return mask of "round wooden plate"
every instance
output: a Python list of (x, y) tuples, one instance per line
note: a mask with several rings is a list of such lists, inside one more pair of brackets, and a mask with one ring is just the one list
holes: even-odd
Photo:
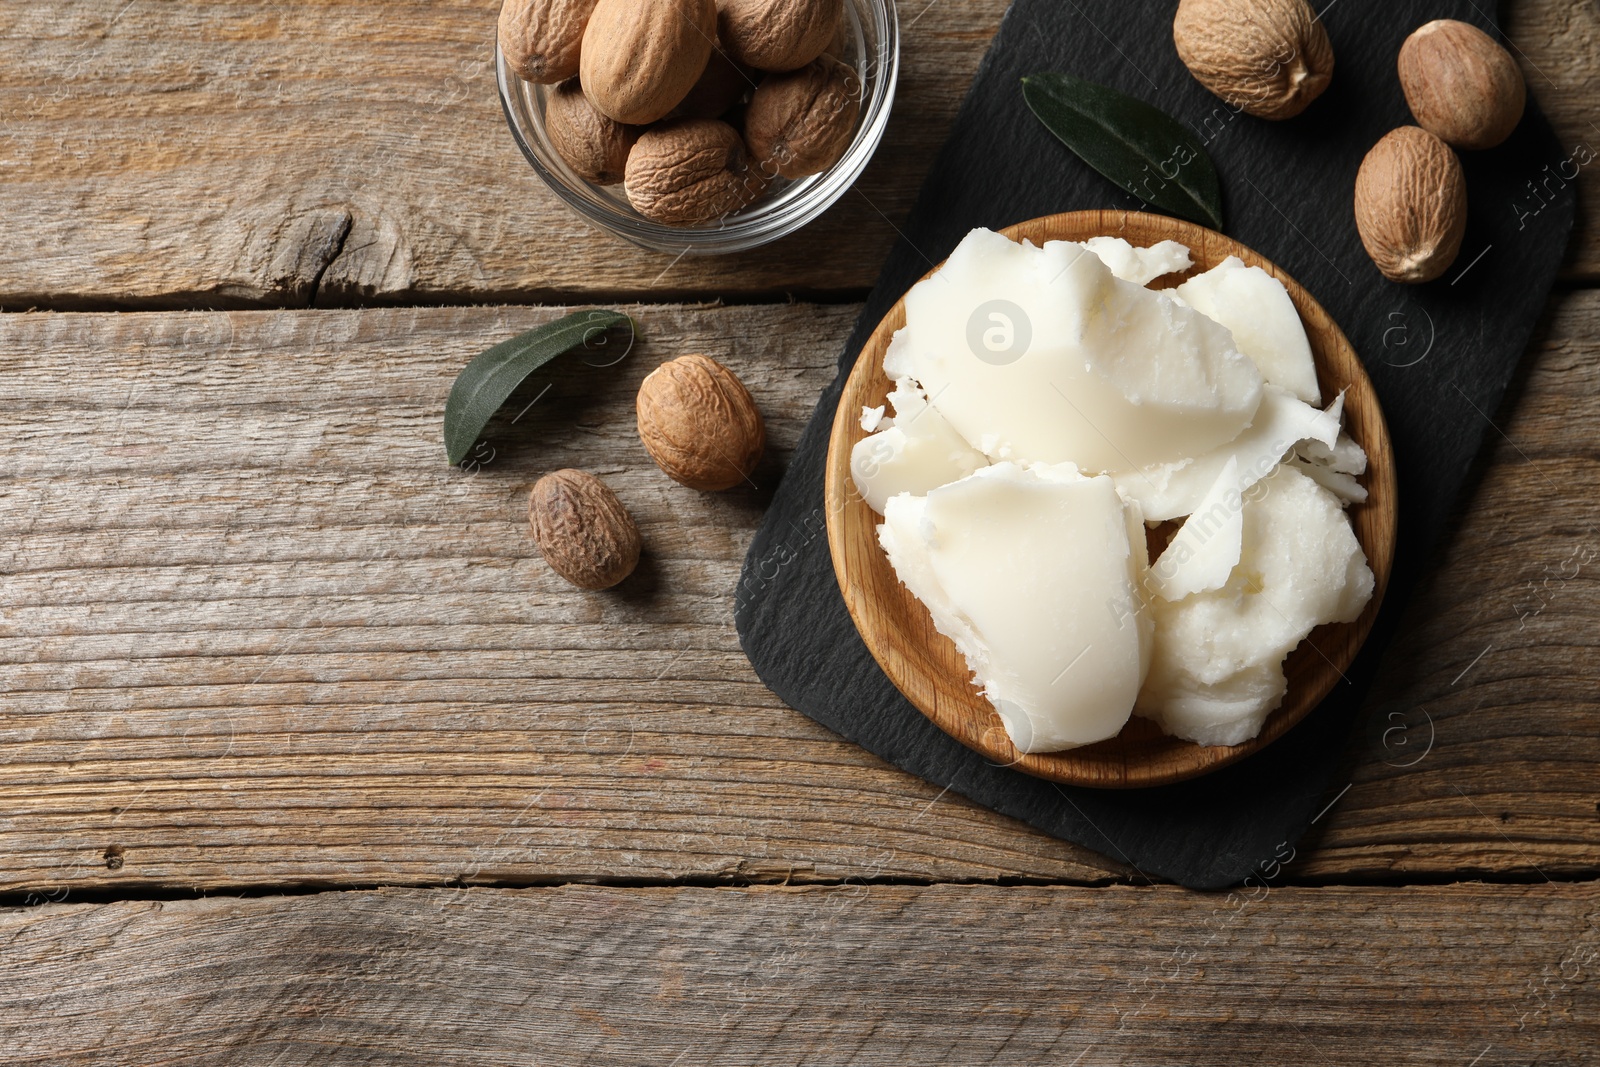
[[(886, 346), (905, 320), (903, 301), (890, 310), (867, 342), (845, 386), (832, 428), (826, 474), (827, 526), (833, 563), (849, 612), (872, 655), (902, 693), (942, 730), (996, 763), (1061, 783), (1108, 788), (1144, 787), (1174, 782), (1212, 771), (1258, 751), (1289, 730), (1339, 683), (1376, 618), (1388, 581), (1394, 548), (1397, 503), (1393, 455), (1385, 422), (1370, 381), (1348, 340), (1319, 304), (1274, 263), (1223, 235), (1182, 220), (1136, 212), (1079, 211), (1031, 220), (1002, 231), (1014, 240), (1081, 240), (1100, 235), (1119, 236), (1140, 247), (1171, 239), (1189, 246), (1195, 265), (1188, 274), (1206, 271), (1230, 255), (1268, 271), (1286, 286), (1307, 330), (1324, 398), (1345, 390), (1345, 430), (1367, 451), (1369, 500), (1348, 510), (1376, 581), (1372, 600), (1355, 623), (1319, 626), (1287, 659), (1288, 692), (1282, 705), (1268, 717), (1258, 737), (1234, 747), (1204, 746), (1170, 737), (1149, 720), (1135, 716), (1115, 739), (1058, 753), (1024, 755), (1014, 748), (996, 712), (975, 686), (964, 658), (950, 640), (936, 631), (927, 609), (900, 583), (875, 536), (880, 519), (856, 492), (849, 467), (852, 447), (865, 435), (858, 421), (862, 408), (883, 405), (891, 386), (881, 367)], [(1176, 286), (1186, 275), (1168, 275), (1152, 287)]]

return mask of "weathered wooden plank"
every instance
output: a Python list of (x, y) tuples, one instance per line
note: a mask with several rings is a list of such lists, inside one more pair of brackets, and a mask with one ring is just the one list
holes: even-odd
[[(1567, 154), (1565, 160), (1547, 160), (1551, 173), (1567, 175), (1577, 166), (1578, 207), (1576, 224), (1563, 270), (1565, 277), (1593, 281), (1600, 276), (1600, 177), (1595, 170), (1600, 161), (1600, 139), (1596, 103), (1600, 98), (1600, 6), (1584, 0), (1506, 0), (1499, 4), (1501, 22), (1513, 55), (1518, 59), (1529, 90), (1547, 114)], [(1540, 201), (1532, 196), (1522, 210), (1533, 210)]]
[(582, 887), (325, 893), (302, 897), (56, 905), (0, 913), (0, 1042), (12, 1067), (58, 1064), (323, 1064), (547, 1064), (1073, 1064), (1182, 1063), (1202, 1067), (1295, 1061), (1368, 1067), (1379, 1047), (1385, 1062), (1461, 1064), (1583, 1063), (1600, 1041), (1600, 888), (1590, 885), (1260, 889), (1249, 895), (1199, 895), (1174, 889), (845, 886), (731, 890)]
[[(525, 308), (99, 315), (39, 314), (0, 317), (0, 382), (9, 402), (0, 470), (0, 890), (41, 890), (606, 879), (1106, 879), (1130, 873), (900, 774), (783, 706), (754, 678), (732, 632), (730, 599), (744, 548), (857, 308), (784, 305), (694, 309), (641, 308), (642, 343), (612, 369), (567, 359), (524, 391), (527, 416), (491, 427), (493, 458), (474, 476), (445, 467), (438, 437), (441, 404), (455, 370), (481, 346), (560, 312)], [(1600, 869), (1600, 717), (1592, 653), (1600, 634), (1600, 592), (1587, 562), (1528, 620), (1511, 609), (1527, 585), (1584, 546), (1600, 481), (1600, 294), (1567, 295), (1535, 354), (1504, 444), (1391, 664), (1390, 697), (1425, 702), (1438, 727), (1432, 751), (1416, 766), (1381, 708), (1321, 843), (1290, 868), (1291, 877), (1432, 876), (1467, 869), (1577, 873)], [(707, 351), (742, 373), (767, 417), (774, 453), (750, 489), (705, 496), (671, 484), (647, 460), (632, 431), (631, 394), (650, 366), (685, 351)], [(525, 489), (543, 471), (568, 464), (602, 473), (640, 520), (648, 551), (641, 574), (612, 594), (578, 594), (550, 575), (524, 532)], [(1449, 685), (1489, 641), (1497, 648)]]
[[(895, 772), (784, 707), (755, 680), (731, 627), (731, 595), (748, 538), (857, 311), (856, 307), (783, 306), (722, 309), (641, 309), (642, 343), (615, 367), (595, 368), (572, 356), (530, 385), (510, 413), (539, 398), (519, 423), (503, 417), (488, 435), (497, 452), (475, 476), (445, 466), (438, 419), (454, 372), (484, 345), (560, 313), (554, 309), (10, 316), (0, 320), (0, 373), (9, 402), (0, 491), (0, 886), (370, 883), (594, 877), (808, 878), (853, 876), (1104, 878), (1109, 866)], [(758, 488), (705, 496), (672, 484), (651, 465), (633, 431), (632, 393), (657, 361), (690, 351), (708, 352), (743, 374), (766, 417), (774, 456), (754, 475)], [(640, 573), (613, 594), (580, 594), (552, 576), (529, 539), (523, 515), (527, 487), (543, 471), (570, 464), (601, 473), (638, 517), (648, 549)]]
[[(1493, 419), (1492, 445), (1481, 480), (1437, 556), (1433, 570), (1403, 619), (1370, 704), (1361, 756), (1349, 776), (1354, 786), (1328, 820), (1300, 872), (1302, 876), (1392, 875), (1434, 869), (1438, 841), (1452, 836), (1451, 861), (1461, 871), (1517, 870), (1535, 878), (1552, 867), (1595, 869), (1600, 838), (1600, 636), (1600, 430), (1600, 292), (1579, 292), (1559, 298), (1532, 347), (1525, 375)], [(1571, 832), (1588, 843), (1574, 847), (1555, 844)]]
[(11, 219), (0, 277), (0, 303), (11, 307), (110, 300), (126, 304), (304, 305), (316, 289), (319, 301), (543, 299), (562, 293), (729, 294), (861, 289), (870, 285), (904, 215), (1005, 7), (1004, 0), (950, 0), (907, 22), (898, 116), (871, 172), (826, 219), (770, 250), (729, 257), (676, 257), (643, 251), (592, 229), (539, 184), (505, 129), (491, 67), (497, 3), (483, 0), (412, 0), (376, 5), (355, 0), (291, 0), (107, 5), (99, 0), (11, 3), (0, 15), (1, 212)]
[[(504, 128), (490, 67), (496, 3), (479, 0), (406, 0), (378, 5), (350, 0), (105, 3), (100, 0), (18, 0), (0, 9), (0, 210), (7, 220), (6, 255), (0, 263), (0, 305), (11, 307), (246, 305), (506, 299), (545, 300), (564, 295), (635, 293), (661, 299), (690, 295), (858, 290), (870, 286), (1006, 6), (1005, 0), (950, 0), (906, 6), (900, 101), (884, 144), (860, 184), (825, 219), (768, 250), (726, 258), (682, 258), (644, 252), (590, 229), (537, 183)], [(1590, 0), (1522, 0), (1511, 8), (1509, 25), (1533, 89), (1555, 118), (1565, 143), (1600, 148), (1592, 121), (1600, 68), (1600, 18)], [(1585, 220), (1568, 265), (1574, 276), (1600, 276), (1600, 242), (1590, 221), (1597, 184), (1591, 166), (1580, 174)]]

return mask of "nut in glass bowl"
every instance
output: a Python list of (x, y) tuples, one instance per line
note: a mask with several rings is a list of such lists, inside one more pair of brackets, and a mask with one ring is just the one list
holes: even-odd
[[(536, 85), (517, 76), (502, 46), (496, 49), (497, 80), (502, 104), (514, 138), (539, 177), (571, 207), (595, 225), (643, 247), (671, 253), (711, 254), (746, 250), (777, 240), (814, 220), (846, 192), (869, 162), (888, 122), (898, 74), (898, 24), (893, 0), (845, 0), (837, 34), (824, 54), (798, 70), (769, 74), (725, 60), (726, 48), (712, 52), (707, 76), (671, 114), (642, 128), (619, 126), (595, 110), (575, 82)], [(687, 189), (671, 165), (672, 153), (685, 146), (720, 146), (724, 140), (729, 158), (742, 158), (742, 166), (703, 175)], [(720, 63), (732, 69), (738, 83), (715, 119), (693, 106), (697, 98), (717, 94), (712, 73)], [(793, 112), (797, 101), (823, 100), (822, 119)], [(567, 132), (575, 126), (592, 134), (583, 152), (574, 152)], [(699, 206), (716, 205), (708, 221), (695, 221)], [(838, 158), (815, 173), (800, 174), (817, 161)], [(619, 183), (619, 167), (629, 180)]]

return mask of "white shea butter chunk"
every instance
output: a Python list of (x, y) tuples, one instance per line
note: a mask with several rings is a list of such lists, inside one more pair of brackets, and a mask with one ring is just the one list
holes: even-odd
[(1219, 588), (1227, 582), (1242, 554), (1243, 499), (1239, 484), (1237, 459), (1230, 457), (1213, 485), (1149, 570), (1148, 587), (1158, 596), (1170, 602), (1193, 594)]
[(1202, 744), (1228, 746), (1239, 744), (1257, 735), (1270, 711), (1280, 706), (1287, 691), (1287, 679), (1280, 664), (1263, 663), (1244, 668), (1211, 685), (1178, 688), (1165, 694), (1159, 715), (1152, 714), (1149, 709), (1141, 707), (1136, 712), (1142, 716), (1156, 718), (1162, 729), (1170, 735)]
[(1343, 394), (1323, 411), (1302, 402), (1278, 387), (1266, 386), (1259, 409), (1249, 427), (1235, 439), (1208, 454), (1164, 466), (1117, 474), (1115, 480), (1124, 495), (1139, 502), (1146, 521), (1165, 521), (1194, 513), (1229, 463), (1237, 464), (1238, 489), (1242, 492), (1272, 473), (1284, 456), (1305, 440), (1334, 445), (1341, 429)]
[(1352, 503), (1364, 503), (1368, 498), (1368, 492), (1352, 475), (1332, 469), (1326, 466), (1304, 460), (1297, 455), (1286, 463), (1315, 481), (1334, 494), (1346, 506)]
[(1183, 282), (1173, 292), (1185, 304), (1228, 329), (1240, 351), (1253, 360), (1266, 383), (1279, 386), (1309, 404), (1320, 405), (1320, 394), (1310, 345), (1302, 321), (1284, 285), (1261, 268), (1248, 266), (1232, 255), (1211, 270)]
[(1132, 246), (1126, 239), (1100, 235), (1082, 243), (1102, 260), (1115, 277), (1133, 284), (1143, 286), (1164, 275), (1188, 270), (1192, 265), (1189, 248), (1176, 241), (1166, 240), (1146, 248)]
[(1260, 481), (1244, 502), (1240, 561), (1224, 586), (1171, 602), (1157, 598), (1148, 602), (1155, 621), (1153, 658), (1147, 680), (1138, 698), (1138, 713), (1156, 720), (1169, 733), (1204, 745), (1236, 745), (1257, 735), (1267, 715), (1280, 704), (1286, 689), (1282, 661), (1318, 624), (1354, 621), (1371, 598), (1375, 579), (1337, 498), (1287, 464)]
[(1297, 448), (1297, 452), (1310, 463), (1318, 464), (1338, 473), (1357, 475), (1364, 473), (1368, 464), (1368, 458), (1362, 447), (1346, 434), (1341, 433), (1331, 448), (1320, 441), (1303, 441)]
[(1114, 737), (1127, 722), (1147, 669), (1151, 642), (1149, 612), (1135, 609), (1146, 561), (1142, 524), (1135, 508), (1126, 508), (1108, 477), (1084, 478), (1070, 464), (1025, 468), (1002, 462), (921, 496), (899, 495), (889, 499), (878, 536), (900, 580), (927, 606), (937, 629), (955, 642), (1018, 749), (1024, 753), (1057, 751)]
[(1224, 328), (1167, 296), (1116, 278), (1097, 256), (1075, 242), (1052, 241), (1039, 248), (980, 228), (969, 233), (940, 270), (911, 289), (905, 298), (906, 324), (886, 350), (884, 366), (891, 381), (909, 377), (921, 385), (932, 405), (969, 444), (996, 460), (1052, 464), (1070, 461), (1093, 473), (1135, 470), (1207, 453), (1235, 438), (1250, 423), (1262, 398), (1261, 374)]
[(1361, 446), (1345, 433), (1341, 433), (1331, 446), (1323, 440), (1305, 440), (1296, 445), (1295, 456), (1288, 462), (1329, 490), (1345, 504), (1364, 503), (1368, 498), (1368, 491), (1356, 480), (1356, 476), (1366, 472), (1369, 460)]
[(857, 442), (852, 451), (851, 470), (854, 483), (867, 505), (881, 515), (889, 498), (904, 492), (920, 496), (930, 490), (963, 477), (988, 464), (988, 459), (969, 445), (928, 402), (921, 389), (909, 380), (900, 380), (888, 398), (894, 409), (894, 417), (873, 422), (884, 428)]

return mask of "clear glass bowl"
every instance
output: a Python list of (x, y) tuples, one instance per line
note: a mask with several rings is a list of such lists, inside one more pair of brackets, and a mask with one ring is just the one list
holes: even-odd
[(894, 0), (845, 0), (846, 56), (852, 54), (862, 85), (862, 106), (855, 137), (842, 158), (826, 172), (794, 181), (777, 179), (756, 204), (704, 226), (670, 226), (647, 219), (632, 208), (621, 185), (598, 187), (577, 176), (553, 148), (544, 129), (545, 94), (551, 88), (524, 82), (509, 71), (503, 54), (496, 48), (497, 79), (502, 105), (512, 132), (525, 157), (542, 180), (572, 208), (599, 227), (645, 248), (677, 254), (716, 254), (746, 250), (777, 240), (813, 221), (844, 194), (866, 166), (880, 142), (890, 114), (897, 81), (899, 61), (898, 23)]

